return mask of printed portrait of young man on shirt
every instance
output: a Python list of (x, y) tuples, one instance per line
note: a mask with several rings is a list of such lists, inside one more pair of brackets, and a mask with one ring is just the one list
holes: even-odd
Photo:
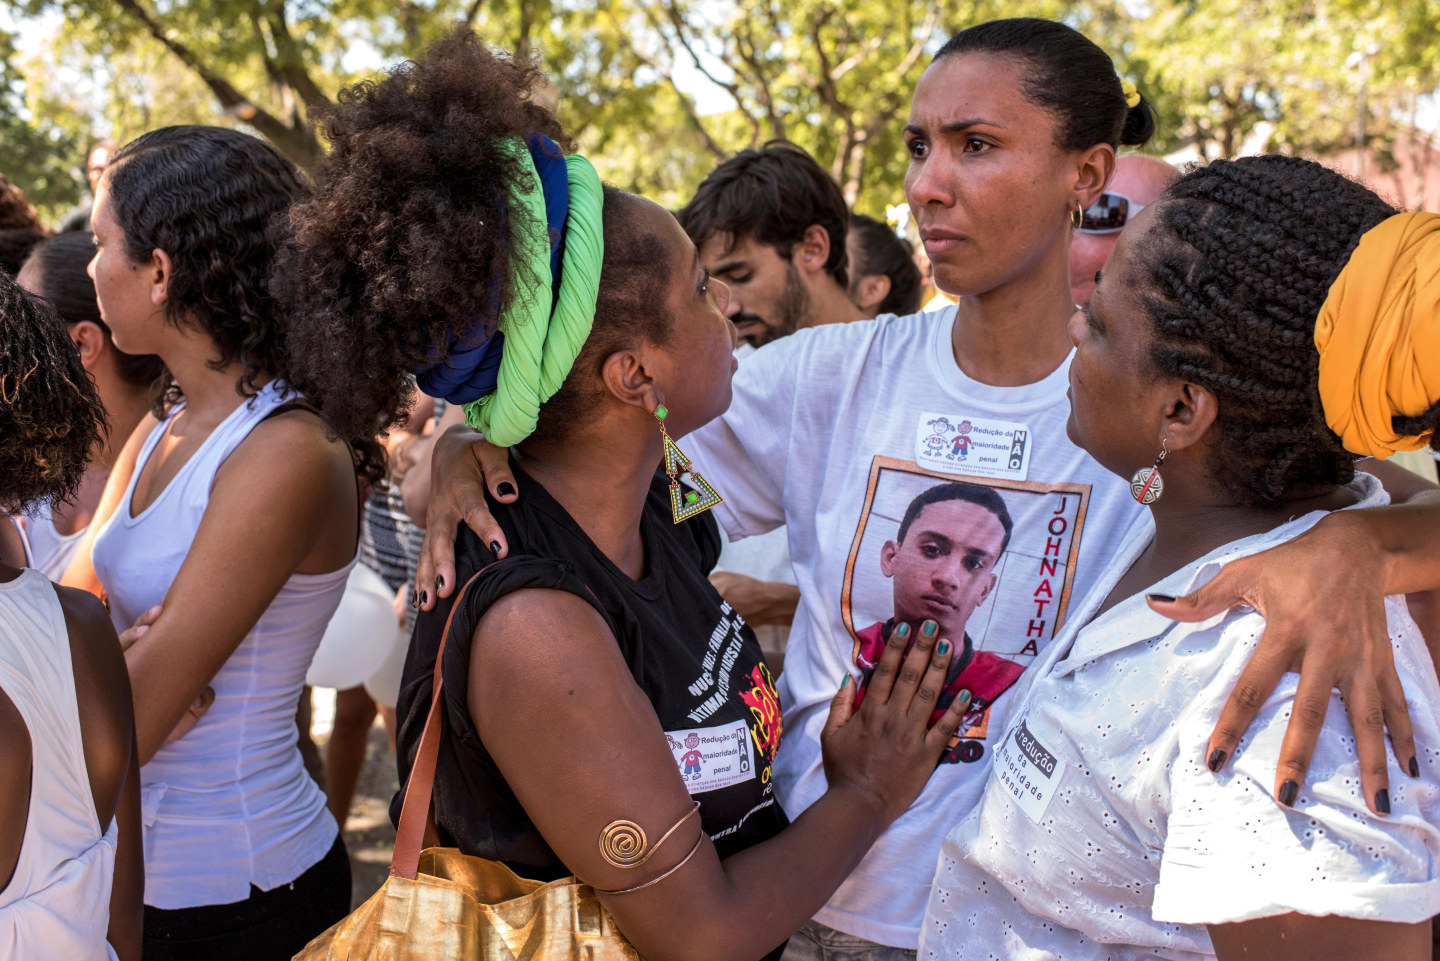
[[(858, 631), (855, 663), (859, 671), (857, 705), (892, 633), (901, 624), (908, 624), (914, 636), (928, 620), (938, 627), (938, 636), (958, 646), (934, 712), (937, 719), (962, 690), (970, 690), (973, 701), (965, 726), (976, 723), (990, 704), (1019, 678), (1025, 666), (987, 651), (978, 650), (966, 627), (972, 615), (989, 596), (997, 581), (996, 568), (1011, 539), (1013, 522), (1003, 497), (991, 488), (953, 481), (928, 488), (910, 502), (894, 539), (885, 542), (880, 552), (880, 572), (893, 583), (893, 617)], [(952, 745), (942, 760), (954, 764), (957, 745)]]

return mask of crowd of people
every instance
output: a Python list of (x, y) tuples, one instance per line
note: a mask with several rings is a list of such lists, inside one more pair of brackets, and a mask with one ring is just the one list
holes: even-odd
[[(1151, 105), (1096, 43), (1059, 22), (1018, 17), (960, 29), (935, 55), (909, 100), (905, 194), (918, 241), (849, 207), (830, 174), (800, 147), (776, 141), (724, 159), (678, 212), (604, 184), (541, 96), (538, 69), (457, 28), (416, 60), (348, 88), (320, 123), (329, 154), (307, 175), (258, 137), (222, 127), (168, 126), (90, 154), (91, 200), (53, 234), (9, 181), (0, 182), (0, 668), (0, 957), (286, 960), (333, 935), (353, 906), (343, 830), (370, 725), (384, 716), (402, 785), (390, 809), (398, 823), (412, 778), (434, 783), (426, 842), (503, 864), (522, 878), (588, 884), (638, 956), (658, 961), (1427, 957), (1440, 904), (1440, 494), (1388, 458), (1433, 444), (1440, 421), (1440, 214), (1400, 212), (1364, 185), (1302, 158), (1261, 156), (1179, 170), (1137, 152), (1156, 132)], [(343, 689), (323, 760), (310, 744), (307, 678), (339, 610), (366, 589), (394, 597), (395, 677)]]

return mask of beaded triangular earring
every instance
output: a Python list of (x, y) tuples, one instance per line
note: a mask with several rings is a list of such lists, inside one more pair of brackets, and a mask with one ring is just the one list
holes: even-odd
[[(674, 523), (678, 524), (722, 503), (723, 499), (699, 473), (693, 470), (691, 462), (670, 437), (664, 422), (668, 414), (667, 408), (660, 404), (654, 413), (663, 435), (664, 470), (670, 479), (670, 499)], [(693, 489), (688, 491), (682, 489), (679, 479), (682, 475), (687, 476)]]

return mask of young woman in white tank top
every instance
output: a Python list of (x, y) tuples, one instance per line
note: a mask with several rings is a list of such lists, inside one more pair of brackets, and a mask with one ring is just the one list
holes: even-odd
[[(304, 191), (292, 166), (270, 147), (252, 137), (217, 128), (176, 126), (147, 134), (118, 151), (99, 186), (93, 218), (98, 253), (90, 266), (103, 315), (120, 350), (157, 354), (172, 377), (164, 419), (147, 416), (130, 438), (114, 467), (87, 541), (70, 569), (78, 585), (105, 591), (123, 643), (136, 702), (146, 836), (146, 961), (198, 958), (286, 959), (349, 910), (349, 863), (323, 796), (302, 767), (294, 719), (306, 669), (339, 600), (355, 556), (358, 511), (355, 462), (314, 413), (293, 407), (298, 395), (286, 385), (285, 323), (267, 294), (267, 275), (275, 252), (266, 232), (271, 219)], [(190, 705), (211, 690), (214, 703), (197, 719)]]
[[(98, 600), (84, 592), (52, 585), (40, 572), (0, 562), (0, 772), (0, 931), (0, 958), (139, 961), (141, 942), (142, 868), (139, 777), (128, 681), (117, 636)], [(59, 318), (39, 300), (0, 273), (0, 382), (11, 385), (0, 397), (0, 511), (16, 513), (41, 505), (49, 506), (74, 496), (99, 433), (100, 403)]]

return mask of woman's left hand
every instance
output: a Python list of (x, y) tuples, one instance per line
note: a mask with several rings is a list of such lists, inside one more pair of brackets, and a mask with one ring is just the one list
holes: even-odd
[(1385, 556), (1379, 542), (1356, 512), (1340, 512), (1327, 517), (1304, 534), (1264, 552), (1229, 562), (1211, 582), (1186, 597), (1171, 599), (1151, 594), (1148, 599), (1153, 610), (1179, 621), (1201, 621), (1242, 603), (1262, 614), (1266, 626), (1255, 653), (1236, 684), (1210, 738), (1206, 753), (1208, 766), (1217, 773), (1233, 755), (1239, 740), (1287, 671), (1299, 671), (1300, 678), (1280, 756), (1274, 789), (1281, 802), (1291, 806), (1304, 779), (1333, 689), (1340, 689), (1354, 731), (1363, 789), (1372, 812), (1388, 814), (1389, 778), (1384, 739), (1388, 728), (1395, 755), (1412, 776), (1417, 776), (1413, 732), (1405, 697), (1393, 660), (1385, 608)]

